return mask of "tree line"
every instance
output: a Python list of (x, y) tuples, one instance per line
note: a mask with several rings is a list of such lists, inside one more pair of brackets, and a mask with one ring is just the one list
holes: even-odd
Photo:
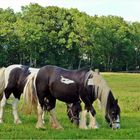
[(74, 69), (85, 67), (97, 68), (103, 71), (117, 71), (134, 70), (139, 69), (140, 63), (140, 22), (129, 22), (125, 21), (122, 17), (114, 16), (90, 16), (83, 12), (79, 12), (78, 10), (73, 8), (69, 9), (61, 8), (53, 6), (43, 7), (37, 4), (31, 4), (22, 8), (21, 12), (14, 12), (13, 9), (8, 8), (6, 9), (0, 9), (0, 67), (18, 63), (35, 67), (40, 67), (49, 64), (55, 65), (67, 68)]

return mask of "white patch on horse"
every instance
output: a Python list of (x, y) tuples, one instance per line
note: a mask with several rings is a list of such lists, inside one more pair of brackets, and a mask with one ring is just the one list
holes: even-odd
[(4, 107), (6, 103), (6, 99), (5, 94), (4, 94), (2, 99), (0, 103), (0, 123), (3, 123), (3, 113)]
[(89, 124), (89, 128), (92, 129), (98, 129), (99, 127), (97, 122), (95, 116), (92, 115), (90, 111), (89, 114), (90, 119), (89, 122), (90, 120)]
[(29, 71), (32, 73), (38, 73), (39, 69), (37, 68), (29, 68)]
[(44, 126), (42, 117), (44, 112), (43, 111), (43, 110), (39, 102), (38, 103), (37, 107), (38, 113), (38, 120), (36, 126), (36, 128), (40, 128), (44, 129), (45, 127)]
[(12, 106), (13, 110), (14, 122), (16, 124), (20, 124), (21, 122), (19, 118), (18, 114), (17, 110), (18, 112), (18, 105), (19, 99), (15, 98), (14, 99)]
[(120, 119), (119, 115), (117, 115), (117, 119), (116, 120), (114, 124), (113, 122), (113, 127), (116, 128), (120, 129)]
[(87, 129), (86, 121), (87, 119), (87, 110), (83, 110), (80, 114), (80, 121), (79, 128), (82, 129)]
[(67, 84), (76, 83), (74, 81), (69, 79), (62, 76), (61, 75), (61, 80), (59, 80), (63, 83)]
[(5, 71), (5, 87), (7, 87), (9, 77), (10, 73), (13, 69), (18, 67), (19, 68), (23, 67), (21, 66), (23, 65), (14, 64), (16, 65), (11, 65), (6, 68)]
[(88, 81), (88, 83), (86, 84), (90, 85), (94, 85), (93, 80), (93, 78), (89, 78)]

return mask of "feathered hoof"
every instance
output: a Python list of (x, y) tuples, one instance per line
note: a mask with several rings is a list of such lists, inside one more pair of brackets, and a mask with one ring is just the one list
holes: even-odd
[(20, 119), (16, 120), (14, 120), (14, 123), (17, 124), (21, 124), (22, 123)]
[(51, 124), (51, 127), (55, 129), (58, 129), (63, 130), (64, 129), (61, 125)]
[(95, 126), (89, 125), (89, 129), (99, 129), (98, 125), (93, 125)]
[(79, 126), (80, 130), (81, 129), (87, 130), (89, 128), (86, 126)]
[(36, 126), (37, 129), (41, 129), (45, 130), (46, 129), (44, 125), (39, 123), (37, 123)]

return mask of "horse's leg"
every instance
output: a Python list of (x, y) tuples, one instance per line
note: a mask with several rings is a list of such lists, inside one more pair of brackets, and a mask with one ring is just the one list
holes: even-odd
[(19, 124), (22, 123), (20, 119), (19, 118), (18, 111), (18, 107), (19, 99), (14, 97), (12, 107), (13, 111), (14, 121), (15, 124)]
[(50, 109), (50, 121), (53, 128), (59, 129), (63, 129), (63, 128), (59, 123), (56, 117), (55, 108), (54, 107), (51, 111)]
[(52, 95), (51, 97), (51, 93), (47, 98), (49, 100), (48, 104), (48, 108), (50, 115), (50, 121), (52, 128), (60, 129), (64, 129), (63, 128), (59, 123), (56, 117), (55, 107), (56, 105), (56, 100)]
[(3, 123), (3, 114), (4, 108), (6, 104), (6, 100), (7, 100), (5, 96), (5, 95), (4, 93), (1, 101), (0, 104), (0, 123)]
[(79, 128), (83, 129), (87, 129), (86, 121), (87, 111), (88, 110), (83, 110), (80, 114), (80, 119)]
[(43, 112), (44, 112), (39, 102), (38, 103), (37, 109), (38, 111), (38, 120), (36, 125), (36, 129), (37, 128), (45, 129), (43, 122), (43, 121), (42, 117), (43, 119), (42, 115), (43, 117)]
[(55, 109), (56, 103), (56, 98), (52, 96), (50, 92), (48, 90), (47, 92), (47, 96), (45, 97), (46, 99), (45, 107), (48, 112), (49, 110), (50, 118), (50, 122), (52, 127), (58, 129), (62, 129), (62, 127), (59, 123), (56, 117)]
[(45, 111), (43, 111), (42, 118), (43, 124), (45, 124)]
[[(91, 101), (89, 99), (88, 96), (81, 96), (82, 101), (85, 103), (85, 109), (83, 113), (83, 119), (85, 121), (84, 125), (86, 126), (86, 121), (87, 121), (87, 118), (86, 117), (87, 116), (87, 111), (90, 111), (90, 112), (94, 118), (95, 114), (96, 114), (94, 107), (92, 105)], [(83, 125), (82, 124), (79, 125), (81, 128), (83, 128)], [(82, 120), (80, 120), (81, 123), (83, 122), (81, 122)], [(87, 128), (87, 127), (84, 127)], [(85, 112), (85, 114), (84, 113)], [(85, 114), (86, 114), (86, 115)], [(81, 126), (80, 125), (81, 125)]]
[(18, 90), (14, 90), (13, 94), (14, 96), (12, 106), (13, 112), (14, 122), (15, 124), (19, 124), (22, 123), (20, 119), (19, 120), (18, 109), (18, 105), (20, 98), (21, 94)]
[(90, 111), (89, 113), (89, 122), (90, 120), (89, 124), (89, 128), (94, 129), (100, 128), (98, 126), (98, 124), (96, 121), (96, 119), (95, 115), (93, 116)]
[(11, 90), (8, 86), (8, 84), (4, 91), (2, 99), (0, 105), (0, 123), (3, 123), (3, 116), (4, 108), (6, 104), (7, 99), (8, 99), (11, 94)]

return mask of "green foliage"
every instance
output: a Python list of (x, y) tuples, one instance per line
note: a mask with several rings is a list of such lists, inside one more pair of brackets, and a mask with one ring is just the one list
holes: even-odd
[(89, 66), (93, 68), (98, 68), (104, 71), (111, 71), (134, 70), (137, 66), (137, 70), (140, 65), (140, 23), (136, 22), (132, 23), (125, 22), (121, 17), (113, 16), (103, 16), (99, 17), (97, 16), (91, 17), (84, 13), (80, 12), (76, 9), (67, 9), (55, 7), (56, 6), (43, 7), (37, 4), (30, 4), (30, 5), (22, 7), (22, 11), (18, 13), (14, 13), (12, 9), (5, 9), (7, 10), (0, 9), (0, 62), (0, 66), (7, 66), (11, 64), (18, 63), (32, 66), (37, 67), (43, 66), (47, 64), (52, 64), (57, 65), (68, 68), (79, 68), (85, 66)]

